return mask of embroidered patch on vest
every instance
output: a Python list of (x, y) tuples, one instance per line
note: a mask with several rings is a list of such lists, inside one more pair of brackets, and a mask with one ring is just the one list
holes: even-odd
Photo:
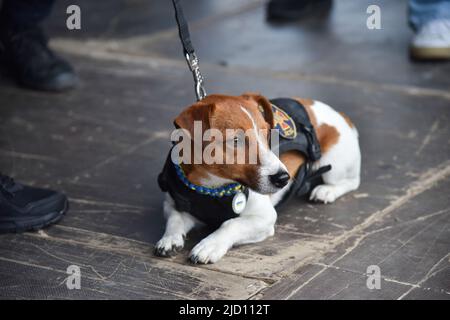
[(291, 117), (281, 109), (278, 107), (272, 104), (273, 115), (274, 121), (274, 128), (277, 129), (282, 137), (288, 139), (295, 139), (297, 135), (297, 131), (295, 123)]

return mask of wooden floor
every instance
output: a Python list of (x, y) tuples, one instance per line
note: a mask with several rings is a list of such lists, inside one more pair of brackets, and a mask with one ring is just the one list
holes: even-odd
[[(80, 88), (65, 94), (49, 94), (19, 89), (3, 75), (0, 90), (0, 170), (25, 183), (64, 190), (70, 198), (71, 209), (61, 223), (38, 233), (0, 235), (0, 298), (111, 299), (450, 299), (450, 63), (413, 63), (408, 60), (407, 50), (411, 33), (407, 27), (406, 1), (377, 1), (382, 10), (382, 30), (366, 29), (366, 7), (374, 1), (336, 0), (328, 17), (311, 17), (300, 23), (289, 25), (272, 25), (265, 21), (264, 0), (189, 0), (186, 10), (209, 92), (239, 94), (245, 91), (259, 91), (268, 97), (299, 96), (321, 100), (348, 114), (359, 129), (363, 159), (361, 188), (330, 205), (311, 204), (300, 199), (294, 200), (279, 213), (275, 236), (261, 243), (234, 248), (220, 263), (205, 266), (191, 265), (186, 261), (189, 250), (207, 231), (201, 230), (192, 234), (184, 251), (178, 257), (167, 259), (157, 258), (152, 255), (153, 245), (163, 234), (162, 198), (156, 179), (170, 146), (169, 137), (174, 116), (194, 100), (191, 77), (183, 60), (169, 0), (59, 1), (46, 27), (52, 36), (52, 46), (72, 63), (81, 78)], [(82, 9), (82, 31), (65, 30), (66, 7), (77, 2)], [(65, 281), (69, 264), (81, 267), (81, 290), (68, 290)], [(381, 272), (381, 289), (367, 289), (367, 267), (378, 265)]]

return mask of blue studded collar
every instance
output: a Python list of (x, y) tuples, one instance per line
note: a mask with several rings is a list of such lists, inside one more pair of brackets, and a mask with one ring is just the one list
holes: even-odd
[(196, 185), (190, 182), (187, 178), (183, 170), (180, 165), (174, 163), (174, 165), (177, 175), (182, 182), (190, 189), (204, 195), (208, 195), (214, 197), (220, 197), (233, 195), (240, 191), (242, 191), (244, 187), (241, 183), (234, 183), (226, 185), (221, 187), (215, 188), (210, 188)]

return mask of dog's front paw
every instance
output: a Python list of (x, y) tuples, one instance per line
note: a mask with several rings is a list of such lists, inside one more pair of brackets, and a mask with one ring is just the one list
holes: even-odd
[(189, 258), (191, 262), (196, 264), (199, 263), (205, 264), (210, 263), (214, 263), (221, 259), (225, 255), (229, 248), (229, 247), (224, 241), (220, 241), (214, 237), (208, 237), (204, 239), (193, 248), (190, 254)]
[(326, 204), (334, 202), (336, 199), (336, 192), (335, 187), (336, 186), (323, 184), (316, 187), (312, 191), (310, 196), (310, 200), (315, 201), (320, 201)]
[(154, 252), (156, 256), (167, 257), (172, 256), (178, 253), (184, 246), (184, 242), (183, 235), (179, 234), (175, 235), (165, 236), (159, 240), (156, 244)]

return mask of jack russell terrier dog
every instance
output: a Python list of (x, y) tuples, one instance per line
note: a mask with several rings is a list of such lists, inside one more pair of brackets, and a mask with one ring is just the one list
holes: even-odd
[[(215, 231), (198, 243), (192, 250), (189, 257), (193, 263), (216, 263), (233, 246), (261, 241), (274, 234), (274, 228), (277, 217), (276, 207), (293, 196), (301, 196), (310, 192), (309, 200), (331, 203), (341, 196), (359, 187), (361, 157), (357, 130), (347, 116), (318, 101), (297, 98), (293, 99), (285, 98), (270, 100), (256, 93), (246, 93), (240, 96), (210, 95), (184, 110), (174, 121), (175, 127), (194, 135), (194, 123), (200, 121), (203, 130), (214, 129), (226, 134), (227, 129), (243, 130), (251, 133), (244, 136), (237, 134), (220, 141), (220, 150), (228, 151), (230, 139), (233, 152), (223, 152), (226, 160), (234, 160), (238, 149), (249, 151), (251, 145), (258, 147), (256, 161), (250, 163), (248, 153), (243, 163), (237, 164), (232, 161), (220, 164), (190, 161), (175, 163), (169, 154), (163, 170), (158, 179), (159, 186), (166, 194), (163, 208), (167, 222), (164, 236), (156, 243), (155, 254), (161, 256), (171, 256), (183, 248), (185, 235), (198, 224), (206, 224), (214, 227)], [(274, 128), (279, 136), (277, 146), (272, 145), (268, 132)], [(200, 146), (200, 151), (206, 151), (207, 146), (203, 140), (199, 145), (192, 139), (190, 144)], [(279, 158), (274, 152), (274, 148), (278, 148)], [(321, 178), (321, 184), (313, 183)]]

